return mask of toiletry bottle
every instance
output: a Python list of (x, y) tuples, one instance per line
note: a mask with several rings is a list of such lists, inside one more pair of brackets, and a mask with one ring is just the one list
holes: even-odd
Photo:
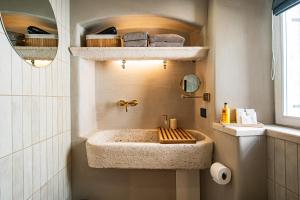
[(222, 110), (221, 123), (226, 124), (230, 124), (230, 108), (229, 108), (227, 103), (224, 103), (224, 108)]

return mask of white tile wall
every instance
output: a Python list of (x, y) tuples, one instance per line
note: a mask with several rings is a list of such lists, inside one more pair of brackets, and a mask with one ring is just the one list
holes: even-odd
[(53, 178), (49, 180), (47, 184), (47, 199), (50, 200), (54, 200), (53, 185)]
[(11, 93), (11, 52), (11, 48), (9, 42), (4, 34), (0, 34), (0, 53), (1, 51), (0, 60), (0, 94), (3, 95), (10, 95)]
[(64, 147), (63, 146), (63, 134), (59, 134), (58, 137), (58, 164), (59, 170), (62, 170), (64, 166), (64, 162), (63, 164), (64, 159), (63, 156), (64, 156), (63, 151)]
[(22, 61), (23, 60), (19, 59), (19, 55), (14, 51), (12, 51), (12, 76), (13, 74), (12, 83), (12, 94), (15, 95), (22, 95), (22, 73), (23, 69), (22, 65)]
[(57, 130), (59, 134), (62, 133), (63, 123), (63, 98), (61, 97), (56, 98), (58, 99), (57, 102), (57, 111), (58, 109), (57, 118), (58, 122), (57, 127), (58, 130)]
[(53, 199), (55, 200), (59, 200), (59, 185), (58, 174), (56, 174), (53, 178)]
[(0, 160), (0, 199), (7, 200), (12, 199), (12, 185), (13, 179), (12, 168), (12, 156), (10, 155), (1, 159)]
[(69, 0), (51, 0), (56, 16), (60, 35), (59, 50), (56, 58), (52, 64), (45, 68), (35, 68), (24, 62), (11, 47), (1, 27), (0, 29), (0, 131), (0, 200), (10, 200), (14, 199), (18, 200), (41, 199), (55, 200), (62, 199), (71, 199), (70, 166), (70, 151), (71, 145), (70, 122), (70, 73), (70, 61), (68, 49), (70, 40), (69, 11)]
[(300, 171), (300, 155), (299, 157), (300, 149), (300, 145), (298, 144), (270, 137), (268, 137), (267, 140), (268, 176), (268, 200), (296, 200), (300, 199), (299, 192), (300, 183), (299, 179)]
[(288, 190), (287, 191), (287, 198), (285, 199), (290, 200), (298, 200), (298, 195), (297, 194), (292, 192)]
[(47, 200), (48, 185), (47, 184), (45, 185), (41, 188), (41, 200)]
[(63, 86), (62, 83), (63, 83), (62, 78), (63, 80), (62, 69), (63, 66), (60, 62), (58, 66), (57, 77), (58, 85), (58, 89), (57, 93), (58, 91), (58, 96), (63, 96), (62, 93)]
[(59, 200), (63, 200), (64, 198), (64, 178), (63, 174), (64, 170), (61, 170), (58, 175), (58, 180), (59, 186), (58, 184), (59, 188), (58, 186), (59, 190)]
[(286, 188), (285, 188), (282, 186), (278, 184), (276, 184), (275, 187), (275, 199), (278, 200), (285, 200), (286, 198)]
[(12, 138), (11, 119), (11, 114), (12, 110), (11, 101), (12, 98), (9, 96), (0, 96), (0, 131), (1, 129), (0, 134), (1, 138), (0, 139), (0, 158), (8, 155), (12, 153)]
[(25, 149), (24, 150), (24, 199), (28, 199), (33, 194), (32, 183), (33, 178), (32, 177), (33, 171), (32, 154), (32, 148), (31, 146)]
[(47, 172), (48, 174), (47, 167), (47, 142), (46, 140), (42, 142), (40, 148), (41, 154), (40, 152), (41, 160), (41, 164), (40, 162), (41, 170), (40, 176), (41, 178), (41, 186), (42, 186), (46, 184), (48, 180), (47, 175), (48, 175)]
[(39, 94), (42, 96), (46, 96), (47, 81), (46, 68), (42, 68), (38, 69), (41, 71), (39, 71), (40, 75), (40, 86), (39, 90), (40, 88)]
[(268, 186), (267, 185), (268, 194), (267, 192), (268, 200), (275, 200), (275, 185), (273, 181), (272, 180), (268, 180), (267, 182)]
[(40, 98), (36, 96), (33, 96), (32, 99), (32, 104), (31, 108), (32, 108), (31, 116), (32, 114), (31, 123), (32, 140), (32, 144), (39, 142), (40, 138), (40, 131), (39, 127), (40, 115), (39, 110), (40, 112), (39, 106), (40, 108)]
[(53, 139), (51, 138), (47, 140), (47, 162), (48, 160), (47, 169), (47, 175), (48, 181), (52, 178), (54, 174), (53, 159), (53, 141), (52, 143)]
[(40, 191), (41, 190), (39, 190), (35, 192), (32, 197), (32, 200), (41, 200)]
[(41, 153), (40, 144), (42, 143), (38, 143), (34, 145), (33, 146), (33, 192), (35, 193), (40, 188), (41, 184)]
[(38, 68), (33, 67), (31, 68), (32, 74), (32, 82), (31, 84), (32, 88), (31, 92), (32, 90), (32, 95), (38, 96), (40, 93), (39, 88), (40, 90), (40, 69)]
[(12, 140), (13, 147), (13, 152), (15, 152), (21, 150), (23, 147), (23, 136), (22, 117), (22, 96), (13, 96), (12, 99), (12, 131), (13, 141)]
[(43, 96), (41, 97), (40, 98), (40, 103), (39, 118), (40, 122), (39, 127), (40, 136), (40, 140), (45, 140), (47, 137), (47, 98)]
[(23, 102), (22, 109), (23, 107), (23, 112), (22, 110), (23, 116), (22, 122), (23, 128), (23, 143), (24, 147), (27, 147), (31, 145), (32, 143), (31, 123), (31, 96), (23, 96), (22, 98)]
[(23, 166), (24, 168), (23, 161), (23, 151), (18, 151), (12, 155), (13, 157), (13, 199), (23, 199), (24, 193), (23, 189), (24, 185), (23, 181), (24, 179), (24, 175)]
[(46, 124), (47, 128), (46, 128), (47, 130), (47, 138), (51, 138), (53, 135), (53, 128), (52, 130), (53, 126), (53, 98), (51, 97), (47, 97), (47, 106), (46, 110), (47, 114), (46, 119), (47, 117), (46, 121), (47, 119), (47, 126)]
[(52, 118), (53, 116), (52, 122), (52, 126), (53, 136), (56, 136), (58, 133), (58, 103), (57, 99), (59, 98), (53, 97), (52, 100), (53, 113), (51, 114), (53, 115)]
[[(28, 64), (27, 63), (22, 61), (22, 83), (23, 95), (31, 95), (31, 87), (32, 71), (32, 67)], [(22, 60), (19, 58), (20, 57), (14, 59), (18, 59)]]
[(58, 136), (55, 136), (53, 139), (53, 168), (54, 172), (55, 172), (59, 171), (59, 147)]
[(52, 73), (53, 63), (51, 63), (50, 67), (47, 67), (46, 70), (46, 95), (48, 96), (52, 96)]
[(58, 85), (57, 70), (58, 66), (56, 65), (58, 65), (58, 61), (54, 60), (52, 66), (52, 94), (53, 96), (57, 96), (58, 93), (57, 92)]

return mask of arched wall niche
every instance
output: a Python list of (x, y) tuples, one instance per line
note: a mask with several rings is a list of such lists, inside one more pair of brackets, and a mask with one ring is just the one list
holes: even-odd
[(205, 46), (204, 34), (205, 27), (199, 25), (183, 21), (183, 20), (163, 16), (155, 15), (126, 15), (124, 16), (115, 16), (96, 19), (80, 24), (81, 34), (81, 46), (85, 46), (85, 34), (92, 34), (112, 26), (116, 27), (119, 35), (123, 35), (128, 32), (139, 31), (145, 31), (150, 34), (159, 33), (173, 33), (178, 34), (186, 38), (186, 42), (185, 46)]

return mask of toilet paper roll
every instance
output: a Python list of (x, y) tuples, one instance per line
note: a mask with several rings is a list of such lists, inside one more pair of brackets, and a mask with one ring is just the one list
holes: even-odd
[(224, 185), (229, 183), (231, 179), (231, 170), (225, 166), (220, 163), (216, 162), (217, 163), (213, 163), (210, 169), (210, 172), (212, 177), (215, 182), (219, 184)]

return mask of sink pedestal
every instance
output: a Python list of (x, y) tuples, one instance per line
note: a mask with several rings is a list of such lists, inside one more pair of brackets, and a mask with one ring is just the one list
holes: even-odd
[(200, 171), (198, 170), (176, 170), (176, 200), (200, 200)]

